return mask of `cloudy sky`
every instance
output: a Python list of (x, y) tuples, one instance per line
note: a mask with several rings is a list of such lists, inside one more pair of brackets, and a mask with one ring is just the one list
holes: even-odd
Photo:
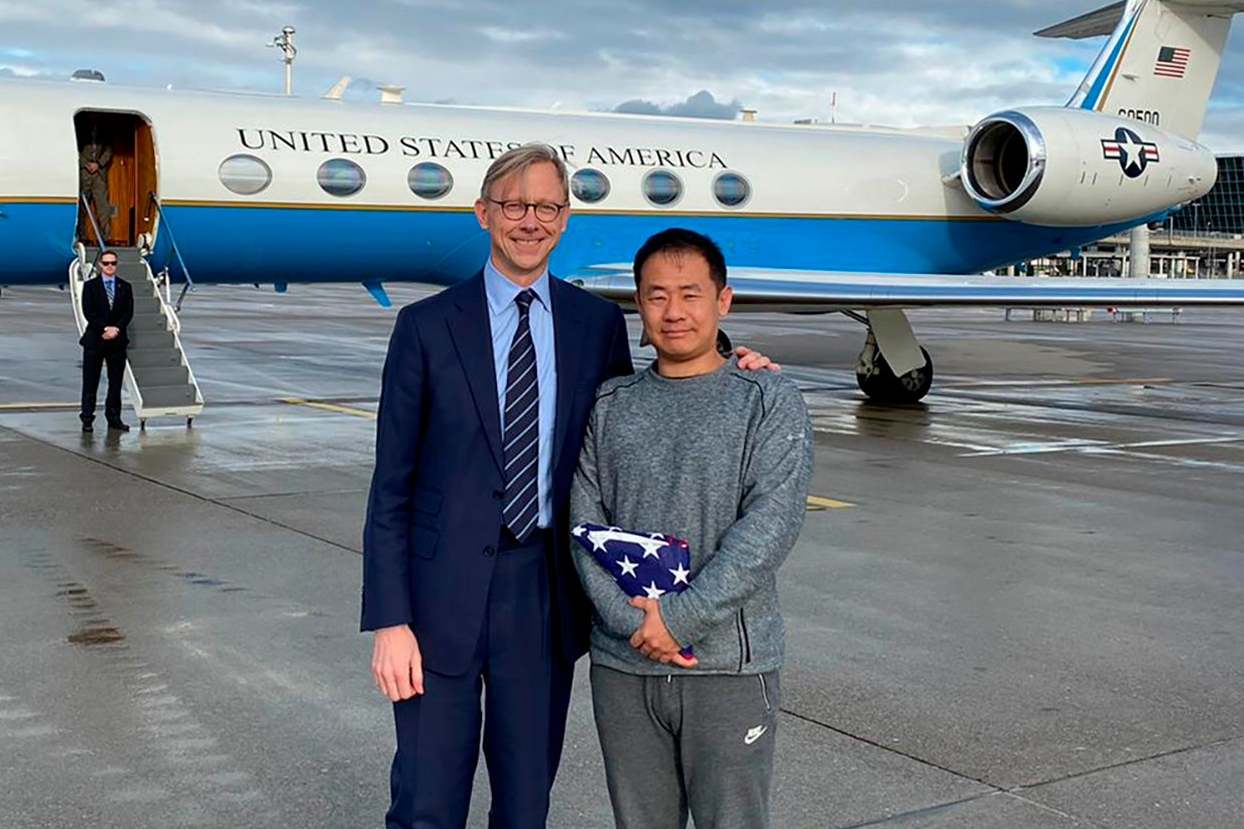
[[(768, 122), (810, 117), (828, 120), (830, 93), (837, 93), (839, 121), (900, 125), (965, 124), (1006, 105), (1066, 102), (1100, 47), (1101, 39), (1078, 42), (1032, 38), (1032, 31), (1105, 4), (1105, 0), (889, 0), (773, 0), (763, 3), (728, 0), (572, 0), (520, 3), (491, 0), (368, 0), (354, 4), (325, 0), (0, 0), (0, 75), (65, 78), (76, 68), (98, 68), (111, 82), (150, 86), (281, 91), (282, 71), (277, 50), (265, 47), (285, 24), (296, 27), (295, 93), (318, 96), (345, 73), (355, 78), (348, 96), (371, 99), (379, 82), (406, 86), (406, 100), (684, 114), (728, 118), (740, 105), (755, 108)], [(1244, 151), (1244, 34), (1233, 30), (1202, 140), (1218, 152)]]

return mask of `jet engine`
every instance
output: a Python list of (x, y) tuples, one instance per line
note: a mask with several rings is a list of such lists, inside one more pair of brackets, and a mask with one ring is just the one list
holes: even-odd
[[(1214, 156), (1206, 147), (1134, 119), (1072, 108), (1034, 107), (1003, 111), (984, 118), (969, 132), (962, 154), (960, 176), (966, 193), (984, 209), (1012, 220), (1044, 226), (1091, 226), (1113, 224), (1143, 218), (1204, 195), (1212, 188), (1218, 173)], [(1147, 117), (1158, 118), (1158, 113), (1146, 113)]]

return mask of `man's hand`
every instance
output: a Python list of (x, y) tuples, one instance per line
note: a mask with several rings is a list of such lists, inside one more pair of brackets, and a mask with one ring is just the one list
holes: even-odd
[(739, 359), (738, 364), (740, 369), (751, 371), (766, 369), (774, 371), (780, 371), (782, 367), (761, 353), (740, 345), (734, 350)]
[(394, 703), (405, 700), (424, 692), (423, 676), (421, 655), (415, 635), (408, 625), (399, 625), (380, 629), (375, 632), (372, 665), (373, 678), (379, 690)]
[(684, 668), (695, 668), (699, 661), (694, 657), (686, 658), (679, 653), (681, 646), (671, 635), (662, 618), (658, 600), (641, 597), (633, 597), (630, 601), (630, 605), (644, 611), (645, 615), (644, 621), (631, 637), (630, 644), (648, 658), (663, 664), (672, 664)]
[(111, 340), (116, 338), (119, 334), (119, 328), (114, 326), (106, 326), (103, 331), (102, 338), (106, 340)]
[(88, 173), (91, 174), (95, 174), (100, 169), (97, 163), (92, 161), (88, 161), (85, 166)]

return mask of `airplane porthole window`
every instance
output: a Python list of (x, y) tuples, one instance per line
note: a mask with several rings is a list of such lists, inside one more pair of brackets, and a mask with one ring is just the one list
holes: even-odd
[(449, 193), (453, 186), (453, 179), (451, 173), (444, 167), (438, 164), (430, 162), (423, 162), (412, 167), (408, 175), (408, 186), (415, 195), (427, 199), (438, 199)]
[(657, 206), (669, 206), (676, 202), (682, 194), (682, 183), (678, 176), (669, 171), (657, 169), (650, 172), (644, 177), (642, 185), (643, 192), (648, 201)]
[(218, 175), (222, 184), (231, 191), (240, 195), (254, 195), (266, 189), (272, 181), (272, 172), (268, 165), (259, 158), (244, 154), (237, 154), (229, 157), (222, 161), (218, 169)]
[(727, 207), (739, 207), (749, 199), (751, 194), (751, 188), (749, 182), (742, 175), (732, 172), (723, 172), (716, 177), (712, 183), (714, 196), (719, 203)]
[(335, 158), (324, 162), (318, 169), (317, 178), (319, 185), (324, 191), (333, 196), (344, 197), (358, 193), (366, 185), (366, 175), (362, 168), (356, 163), (347, 159)]
[(608, 196), (611, 188), (608, 178), (600, 171), (588, 167), (575, 172), (571, 179), (571, 190), (575, 197), (584, 203), (593, 203), (600, 202)]

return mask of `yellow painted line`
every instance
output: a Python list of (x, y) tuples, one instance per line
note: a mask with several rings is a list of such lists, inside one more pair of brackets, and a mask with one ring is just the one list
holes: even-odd
[[(683, 217), (690, 218), (714, 217), (723, 218), (840, 220), (851, 221), (954, 222), (1005, 222), (1007, 218), (991, 214), (927, 215), (915, 214), (867, 214), (715, 210), (614, 209), (574, 205), (573, 212), (577, 214), (603, 216)], [(471, 213), (474, 207), (457, 205), (385, 204), (347, 201), (331, 203), (273, 201), (180, 199), (170, 198), (161, 202), (166, 207), (194, 207), (301, 210), (312, 211), (361, 211), (427, 213)], [(0, 203), (76, 204), (73, 197), (28, 196), (24, 197), (0, 197)]]
[(280, 402), (292, 405), (298, 405), (326, 411), (377, 420), (377, 413), (367, 410), (344, 405), (309, 400), (290, 397), (292, 398), (280, 398)]
[(80, 405), (77, 403), (65, 402), (16, 402), (0, 404), (0, 411), (15, 410), (41, 410), (64, 409), (76, 409)]
[[(1004, 217), (988, 214), (952, 215), (870, 214), (704, 210), (611, 209), (587, 207), (574, 205), (573, 214), (604, 216), (644, 216), (746, 218), (817, 219), (871, 221), (987, 222), (1008, 221)], [(461, 213), (473, 212), (473, 207), (452, 205), (386, 204), (357, 202), (325, 203), (301, 202), (170, 199), (161, 202), (167, 207), (221, 207), (259, 209), (283, 209), (317, 211), (351, 211)]]
[(811, 495), (807, 497), (807, 507), (808, 511), (819, 511), (827, 509), (844, 509), (853, 507), (855, 504), (848, 502), (817, 496)]
[(78, 200), (74, 197), (38, 196), (6, 196), (0, 198), (0, 203), (9, 204), (76, 204)]

